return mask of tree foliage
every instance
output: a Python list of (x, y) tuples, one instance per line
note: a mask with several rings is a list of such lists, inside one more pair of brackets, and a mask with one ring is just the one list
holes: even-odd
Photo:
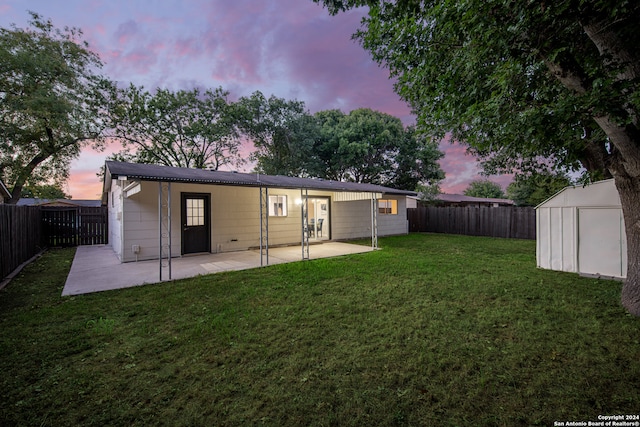
[(473, 197), (488, 198), (495, 198), (502, 199), (506, 197), (500, 185), (489, 180), (485, 179), (473, 180), (464, 191), (464, 195)]
[(507, 194), (508, 198), (514, 201), (517, 206), (536, 206), (549, 198), (564, 188), (574, 183), (566, 174), (558, 173), (543, 172), (516, 176), (515, 180), (507, 187)]
[(51, 22), (32, 12), (29, 28), (0, 28), (0, 177), (8, 186), (12, 194), (9, 203), (16, 203), (26, 182), (63, 182), (68, 176), (70, 162), (78, 156), (81, 148), (91, 143), (99, 148), (106, 124), (103, 115), (108, 105), (112, 86), (108, 80), (97, 73), (102, 64), (98, 56), (90, 50), (87, 43), (82, 41), (82, 31), (76, 28), (56, 29)]
[[(450, 131), (456, 139), (469, 145), (471, 151), (483, 159), (489, 172), (507, 172), (549, 165), (548, 160), (574, 168), (583, 166), (590, 170), (608, 170), (621, 163), (625, 152), (624, 143), (637, 134), (640, 99), (638, 88), (640, 34), (636, 25), (640, 16), (640, 4), (627, 1), (559, 1), (552, 4), (523, 1), (407, 1), (401, 2), (354, 0), (337, 1), (325, 0), (332, 12), (359, 5), (369, 5), (371, 12), (356, 36), (378, 61), (389, 67), (392, 76), (397, 78), (396, 91), (415, 108), (420, 129), (440, 137)], [(636, 153), (626, 153), (636, 160)]]
[(247, 136), (254, 141), (257, 151), (254, 155), (259, 170), (265, 173), (300, 176), (307, 176), (344, 181), (375, 183), (405, 189), (414, 190), (419, 182), (430, 183), (440, 181), (445, 176), (437, 162), (443, 155), (433, 141), (419, 136), (413, 127), (404, 128), (400, 120), (390, 115), (364, 108), (346, 114), (338, 110), (327, 110), (311, 115), (300, 101), (287, 101), (273, 96), (267, 99), (257, 91), (250, 97), (239, 100), (245, 118), (242, 127)]
[(257, 91), (248, 97), (242, 97), (237, 104), (239, 111), (239, 126), (244, 135), (253, 141), (256, 150), (252, 155), (252, 160), (257, 162), (256, 169), (262, 173), (301, 176), (314, 176), (314, 162), (313, 145), (318, 134), (312, 117), (305, 107), (303, 102), (295, 100), (291, 101), (273, 96), (266, 98), (261, 92)]
[(572, 169), (585, 168), (590, 172), (613, 176), (620, 197), (627, 235), (627, 278), (622, 294), (622, 303), (634, 314), (640, 316), (640, 89), (640, 2), (627, 0), (562, 0), (547, 2), (501, 0), (495, 1), (475, 0), (463, 1), (313, 0), (325, 4), (334, 13), (356, 6), (369, 5), (369, 14), (356, 36), (377, 61), (386, 65), (397, 80), (395, 89), (415, 110), (420, 130), (439, 137), (450, 131), (456, 140), (468, 144), (470, 151), (482, 159), (486, 172), (535, 171), (552, 165)]
[(173, 91), (166, 89), (157, 89), (154, 94), (133, 85), (126, 89), (118, 91), (118, 100), (111, 112), (112, 122), (111, 136), (122, 143), (124, 150), (112, 156), (111, 159), (178, 167), (219, 169), (223, 165), (236, 166), (242, 164), (243, 160), (240, 154), (240, 141), (236, 127), (235, 110), (233, 104), (227, 101), (228, 93), (220, 88), (203, 92), (197, 89)]
[(437, 162), (443, 155), (433, 141), (418, 135), (413, 127), (405, 128), (399, 119), (384, 113), (365, 108), (360, 108), (345, 114), (337, 110), (321, 111), (315, 115), (321, 128), (322, 137), (316, 148), (325, 173), (324, 178), (357, 182), (369, 182), (414, 191), (419, 183), (429, 184), (438, 182), (445, 177)]
[(66, 194), (60, 185), (47, 184), (41, 185), (31, 185), (27, 184), (22, 188), (21, 198), (55, 199), (71, 199), (70, 195)]

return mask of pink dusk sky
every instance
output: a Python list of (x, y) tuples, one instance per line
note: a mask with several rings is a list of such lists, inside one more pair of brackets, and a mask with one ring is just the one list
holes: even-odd
[[(400, 118), (407, 125), (415, 122), (409, 108), (393, 91), (393, 81), (389, 80), (387, 70), (378, 66), (369, 55), (351, 36), (359, 27), (364, 10), (358, 10), (332, 17), (323, 7), (309, 0), (109, 0), (5, 0), (0, 3), (0, 25), (7, 28), (12, 23), (24, 29), (28, 24), (30, 10), (52, 20), (56, 27), (77, 27), (82, 29), (91, 49), (98, 54), (104, 63), (102, 73), (122, 85), (134, 84), (151, 90), (158, 87), (174, 90), (221, 87), (230, 92), (232, 100), (259, 90), (266, 96), (302, 100), (311, 113), (337, 108), (346, 113), (357, 108), (371, 108)], [(73, 164), (66, 192), (76, 199), (99, 199), (102, 186), (96, 174), (109, 152), (116, 151), (121, 147), (115, 146), (103, 153), (86, 149)], [(464, 146), (443, 141), (439, 148), (446, 153), (440, 164), (447, 175), (440, 188), (447, 193), (461, 193), (471, 180), (479, 178), (479, 168), (475, 158), (466, 155)], [(489, 177), (505, 189), (511, 177)]]

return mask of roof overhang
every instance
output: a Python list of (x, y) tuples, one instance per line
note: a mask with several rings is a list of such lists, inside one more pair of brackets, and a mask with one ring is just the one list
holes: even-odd
[(390, 188), (373, 184), (346, 182), (320, 179), (267, 175), (256, 173), (244, 173), (171, 167), (165, 166), (107, 161), (105, 167), (105, 181), (103, 185), (103, 202), (106, 202), (106, 197), (113, 179), (132, 181), (174, 182), (264, 188), (302, 189), (328, 191), (336, 193), (345, 192), (349, 193), (384, 194), (408, 196), (416, 196), (415, 192)]

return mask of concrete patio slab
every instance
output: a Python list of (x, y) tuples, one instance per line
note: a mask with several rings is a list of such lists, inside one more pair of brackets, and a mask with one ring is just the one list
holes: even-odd
[[(158, 260), (121, 263), (109, 245), (95, 245), (78, 247), (62, 293), (63, 296), (74, 295), (124, 288), (160, 282), (160, 264)], [(171, 279), (174, 280), (227, 271), (248, 269), (260, 267), (260, 253), (256, 250), (179, 257), (171, 259)], [(371, 247), (340, 242), (329, 242), (310, 246), (310, 260), (373, 251)], [(301, 261), (302, 251), (300, 246), (269, 248), (269, 265), (291, 262)], [(169, 271), (166, 260), (162, 269), (163, 282), (169, 279)]]

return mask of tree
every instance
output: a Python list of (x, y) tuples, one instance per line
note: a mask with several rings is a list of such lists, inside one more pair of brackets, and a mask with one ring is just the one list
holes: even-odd
[(489, 180), (485, 179), (473, 180), (464, 191), (464, 195), (473, 197), (488, 198), (495, 198), (502, 199), (506, 197), (500, 185)]
[(56, 29), (50, 20), (46, 20), (31, 11), (30, 29), (22, 29), (15, 26), (0, 29), (0, 178), (10, 187), (11, 199), (7, 202), (15, 204), (19, 199), (26, 182), (64, 181), (68, 176), (70, 162), (78, 156), (81, 148), (89, 144), (99, 147), (106, 123), (103, 117), (112, 87), (111, 82), (95, 72), (103, 65), (98, 56), (90, 50), (87, 43), (81, 41), (82, 31), (75, 28)]
[(21, 195), (21, 198), (28, 198), (51, 199), (71, 199), (71, 196), (65, 193), (63, 189), (58, 185), (51, 184), (37, 185), (30, 185), (26, 184), (23, 188)]
[(572, 180), (564, 174), (559, 173), (555, 174), (548, 172), (536, 173), (526, 175), (518, 175), (515, 179), (507, 188), (507, 194), (508, 198), (514, 201), (517, 206), (536, 206), (549, 198), (564, 188), (573, 184)]
[(417, 132), (414, 126), (410, 126), (405, 129), (394, 160), (394, 166), (385, 185), (395, 188), (412, 191), (425, 190), (434, 197), (440, 192), (439, 184), (445, 177), (444, 171), (440, 168), (439, 160), (444, 157), (444, 153), (439, 150), (439, 146), (436, 140), (428, 138)]
[(428, 185), (436, 184), (445, 177), (437, 161), (444, 156), (434, 141), (417, 134), (414, 127), (404, 128), (401, 121), (394, 116), (362, 107), (345, 114), (338, 110), (319, 111), (315, 116), (319, 126), (321, 138), (314, 148), (325, 173), (319, 177), (331, 179), (375, 183), (400, 189), (415, 190), (420, 182)]
[(377, 61), (386, 65), (397, 82), (395, 89), (415, 110), (420, 130), (438, 137), (448, 132), (483, 160), (486, 172), (531, 171), (554, 165), (574, 169), (584, 166), (589, 172), (613, 177), (620, 197), (627, 235), (627, 277), (622, 292), (622, 303), (633, 315), (640, 316), (640, 60), (639, 3), (625, 0), (561, 0), (550, 2), (469, 0), (464, 2), (445, 1), (323, 0), (332, 13), (364, 4), (370, 7), (368, 17), (356, 36)]
[(429, 205), (438, 205), (439, 203), (438, 197), (441, 193), (439, 183), (424, 184), (420, 183), (416, 187), (415, 191), (418, 193), (419, 199), (422, 202)]
[(444, 178), (444, 174), (437, 162), (443, 155), (434, 141), (418, 135), (413, 127), (404, 128), (400, 120), (390, 115), (364, 108), (346, 114), (339, 110), (326, 110), (310, 115), (301, 101), (289, 101), (272, 96), (268, 99), (259, 91), (248, 97), (241, 98), (238, 103), (239, 107), (240, 127), (245, 135), (252, 140), (257, 150), (252, 156), (257, 162), (256, 169), (264, 173), (285, 175), (314, 177), (341, 181), (364, 182), (386, 185), (401, 189), (414, 190), (418, 183), (433, 184)]
[(257, 162), (256, 169), (262, 173), (301, 176), (312, 176), (317, 169), (315, 162), (316, 158), (313, 152), (313, 145), (317, 137), (318, 130), (311, 114), (306, 110), (303, 101), (289, 101), (273, 96), (266, 98), (261, 92), (256, 91), (249, 97), (242, 97), (238, 102), (239, 116), (239, 126), (243, 134), (253, 141), (256, 150), (251, 157)]
[(320, 150), (325, 154), (323, 159), (329, 173), (334, 179), (346, 181), (380, 184), (386, 183), (390, 177), (386, 175), (394, 169), (394, 155), (400, 142), (402, 142), (404, 129), (400, 120), (387, 114), (363, 108), (354, 110), (347, 114), (343, 114), (330, 130), (333, 134), (331, 138), (325, 141)]
[(112, 160), (121, 160), (178, 167), (219, 169), (223, 165), (239, 165), (243, 161), (239, 151), (241, 142), (235, 127), (236, 120), (234, 106), (226, 100), (228, 93), (219, 88), (202, 93), (197, 89), (173, 92), (166, 89), (159, 89), (152, 93), (132, 85), (126, 89), (118, 91), (118, 102), (112, 110), (112, 125), (111, 136), (122, 143), (124, 150), (112, 156)]

